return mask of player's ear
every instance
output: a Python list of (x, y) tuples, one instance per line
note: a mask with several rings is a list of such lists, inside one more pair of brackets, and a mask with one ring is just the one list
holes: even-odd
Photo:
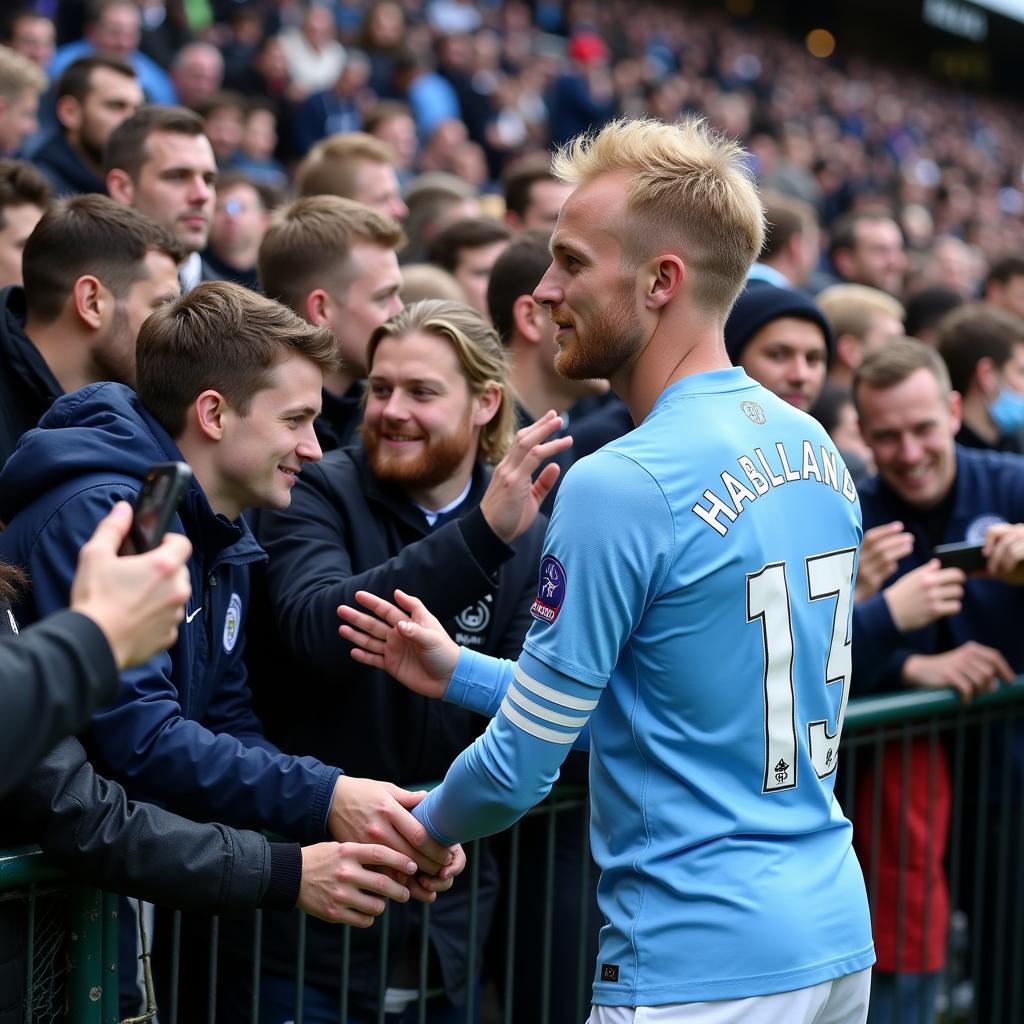
[(669, 303), (679, 291), (686, 279), (686, 268), (680, 257), (667, 252), (656, 257), (648, 264), (644, 299), (646, 308), (653, 310), (660, 309)]

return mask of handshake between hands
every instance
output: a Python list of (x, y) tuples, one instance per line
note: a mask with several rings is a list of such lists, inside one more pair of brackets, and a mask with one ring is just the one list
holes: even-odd
[[(387, 900), (433, 902), (437, 893), (448, 890), (467, 863), (461, 846), (446, 848), (436, 843), (410, 812), (427, 794), (406, 791), (388, 783), (343, 776), (337, 782), (329, 815), (329, 832), (339, 843), (325, 843), (304, 848), (299, 908), (322, 919), (366, 928), (385, 908)], [(361, 590), (355, 600), (367, 610), (339, 606), (340, 635), (353, 644), (352, 657), (362, 664), (385, 670), (414, 693), (437, 699), (443, 697), (460, 651), (439, 622), (417, 598), (396, 590), (394, 603)], [(568, 436), (547, 440), (563, 423), (553, 410), (517, 433), (515, 444), (498, 465), (481, 503), (481, 512), (496, 535), (509, 544), (529, 528), (559, 474), (558, 465), (548, 464), (534, 481), (533, 473), (542, 463), (572, 445)]]
[(435, 842), (410, 812), (426, 795), (426, 791), (410, 792), (386, 782), (343, 776), (337, 780), (328, 817), (328, 829), (337, 842), (326, 842), (302, 848), (302, 875), (298, 906), (308, 914), (330, 922), (368, 928), (385, 909), (387, 900), (403, 903), (412, 898), (425, 903), (434, 902), (437, 893), (447, 891), (467, 864), (462, 846), (444, 847)]
[[(384, 911), (387, 900), (432, 902), (438, 893), (448, 890), (466, 865), (466, 855), (459, 844), (448, 849), (435, 842), (410, 811), (427, 795), (424, 791), (410, 792), (386, 782), (343, 776), (336, 783), (328, 819), (329, 832), (339, 843), (324, 843), (302, 849), (303, 869), (298, 906), (307, 913), (325, 920), (366, 928)], [(356, 597), (373, 615), (344, 605), (337, 610), (343, 621), (340, 634), (354, 643), (353, 658), (386, 670), (413, 691), (432, 697), (442, 697), (458, 656), (458, 647), (419, 600), (397, 591), (398, 605), (362, 591)]]
[[(335, 841), (303, 847), (298, 908), (323, 920), (366, 928), (384, 911), (388, 899), (403, 903), (412, 898), (428, 903), (452, 886), (454, 878), (465, 868), (466, 858), (461, 846), (446, 848), (435, 842), (410, 812), (427, 794), (407, 791), (388, 783), (344, 776), (337, 779), (328, 816), (328, 830)], [(130, 505), (120, 501), (98, 527), (82, 550), (71, 596), (71, 608), (92, 618), (105, 634), (119, 669), (140, 664), (174, 642), (190, 592), (187, 562), (192, 550), (186, 537), (169, 533), (158, 547), (147, 554), (121, 557), (118, 552), (133, 519)]]
[[(388, 783), (342, 776), (337, 782), (329, 815), (329, 832), (341, 845), (326, 843), (304, 848), (299, 905), (306, 912), (326, 920), (367, 928), (386, 906), (386, 900), (433, 902), (437, 893), (448, 890), (467, 862), (461, 846), (446, 848), (435, 842), (410, 812), (427, 794), (423, 792), (408, 792)], [(345, 606), (338, 608), (341, 636), (353, 644), (353, 659), (388, 672), (409, 689), (429, 698), (442, 698), (458, 657), (459, 648), (419, 600), (397, 590), (394, 603), (360, 590), (355, 598), (367, 611)], [(508, 544), (530, 527), (560, 471), (556, 465), (548, 465), (534, 481), (531, 474), (541, 463), (571, 445), (569, 437), (545, 441), (563, 422), (552, 410), (518, 433), (514, 446), (497, 467), (480, 507), (494, 533)]]

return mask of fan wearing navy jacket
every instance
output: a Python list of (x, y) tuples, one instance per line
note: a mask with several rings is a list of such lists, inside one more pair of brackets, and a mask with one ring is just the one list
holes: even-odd
[[(513, 437), (514, 405), (507, 381), (506, 355), (491, 324), (463, 303), (424, 300), (393, 316), (371, 334), (366, 357), (368, 384), (361, 444), (331, 452), (301, 476), (290, 509), (261, 513), (257, 535), (271, 557), (267, 571), (271, 609), (280, 637), (272, 641), (303, 667), (282, 687), (278, 672), (254, 672), (264, 652), (250, 659), (258, 698), (272, 705), (285, 750), (305, 750), (330, 761), (343, 755), (347, 767), (404, 785), (440, 778), (457, 752), (486, 724), (473, 714), (412, 695), (381, 671), (355, 665), (335, 627), (337, 605), (351, 602), (360, 589), (420, 588), (433, 594), (441, 613), (464, 644), (499, 657), (517, 650), (527, 629), (545, 520), (537, 511), (559, 472), (555, 465), (543, 469), (535, 484), (530, 475), (547, 459), (568, 447), (571, 438), (547, 439), (562, 422), (551, 412)], [(430, 1021), (465, 1020), (465, 989), (469, 983), (469, 893), (462, 887), (431, 908), (430, 942), (442, 970), (446, 996), (430, 1001)], [(286, 977), (294, 962), (294, 925), (282, 918), (264, 929), (263, 956), (271, 976), (264, 977), (262, 1020), (279, 1024), (290, 1017), (295, 990)], [(307, 932), (307, 1011), (318, 1001), (337, 1010), (338, 940), (312, 922)], [(419, 917), (393, 905), (389, 917), (389, 986), (415, 989), (419, 944)], [(378, 988), (380, 938), (353, 934), (350, 974), (352, 1019), (372, 1019)], [(495, 893), (489, 858), (482, 858), (478, 940), (484, 940)], [(412, 986), (401, 977), (402, 961), (412, 957)]]
[[(26, 624), (66, 604), (78, 549), (111, 505), (136, 493), (150, 464), (172, 460), (188, 461), (195, 476), (172, 528), (187, 535), (194, 549), (189, 564), (192, 595), (177, 642), (171, 651), (122, 674), (122, 699), (94, 717), (87, 744), (98, 769), (123, 784), (131, 797), (161, 803), (189, 817), (243, 827), (261, 827), (299, 841), (369, 841), (392, 847), (432, 874), (460, 854), (430, 843), (421, 850), (423, 832), (407, 811), (419, 798), (388, 785), (350, 777), (312, 757), (284, 755), (266, 739), (251, 706), (242, 654), (250, 566), (265, 557), (240, 515), (247, 506), (286, 507), (301, 466), (321, 456), (311, 425), (319, 410), (323, 373), (334, 365), (335, 345), (330, 333), (304, 323), (280, 305), (227, 282), (211, 282), (155, 312), (143, 325), (137, 347), (137, 394), (122, 385), (99, 383), (62, 397), (23, 440), (0, 476), (0, 518), (10, 525), (0, 537), (0, 558), (28, 571), (33, 587), (15, 610)], [(451, 879), (431, 879), (429, 886), (447, 887)], [(388, 893), (402, 899), (401, 885)]]

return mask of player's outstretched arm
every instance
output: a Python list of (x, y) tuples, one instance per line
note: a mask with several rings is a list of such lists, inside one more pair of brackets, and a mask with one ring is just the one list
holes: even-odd
[(373, 614), (342, 604), (337, 611), (344, 624), (338, 629), (341, 636), (353, 645), (352, 658), (361, 663), (386, 671), (410, 690), (424, 696), (440, 700), (444, 695), (458, 660), (460, 648), (448, 635), (441, 624), (418, 599), (399, 590), (395, 590), (395, 604), (365, 591), (356, 592), (356, 600)]

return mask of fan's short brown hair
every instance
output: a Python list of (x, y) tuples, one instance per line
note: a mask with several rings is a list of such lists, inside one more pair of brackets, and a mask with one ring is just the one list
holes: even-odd
[(277, 210), (261, 243), (258, 260), (260, 282), (265, 294), (279, 300), (300, 314), (305, 297), (311, 290), (329, 283), (338, 294), (343, 294), (348, 286), (349, 256), (354, 245), (365, 241), (394, 251), (404, 245), (405, 235), (396, 221), (360, 203), (329, 194), (301, 198)]
[(184, 250), (175, 238), (140, 212), (98, 194), (83, 194), (60, 200), (43, 216), (26, 242), (22, 262), (26, 307), (31, 316), (45, 324), (58, 319), (77, 279), (86, 274), (93, 275), (118, 298), (124, 298), (132, 285), (146, 277), (145, 257), (151, 251), (163, 252), (177, 264), (184, 258)]
[(306, 323), (284, 306), (239, 285), (224, 281), (203, 282), (173, 303), (166, 304), (150, 315), (142, 325), (136, 348), (137, 390), (143, 404), (174, 438), (183, 434), (188, 409), (201, 392), (211, 388), (221, 393), (240, 415), (246, 416), (256, 393), (272, 384), (274, 367), (291, 356), (299, 354), (317, 365), (326, 374), (337, 369), (336, 341), (330, 330)]

